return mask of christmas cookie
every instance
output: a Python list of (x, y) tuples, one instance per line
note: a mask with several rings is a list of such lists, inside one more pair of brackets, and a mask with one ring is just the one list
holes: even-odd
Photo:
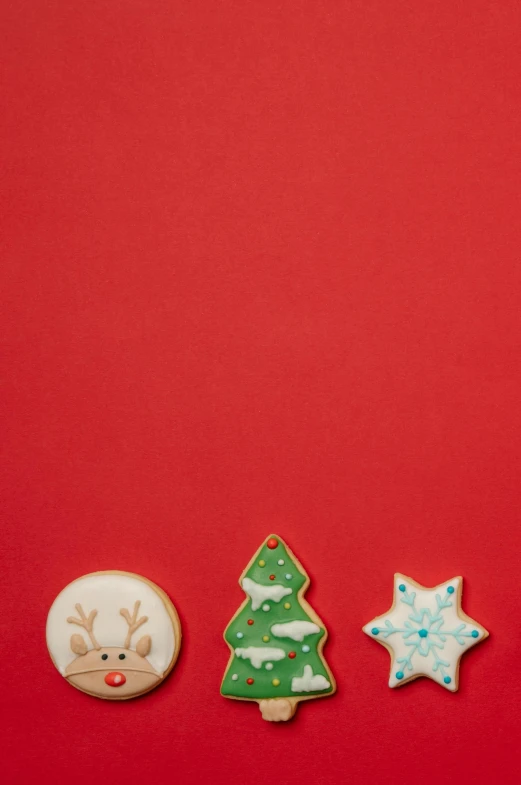
[(488, 633), (484, 628), (464, 613), (461, 608), (462, 578), (456, 577), (431, 589), (422, 586), (406, 576), (396, 574), (394, 580), (394, 604), (389, 612), (374, 619), (362, 628), (365, 633), (386, 647), (391, 655), (390, 687), (397, 687), (421, 676), (429, 677), (448, 690), (455, 692), (458, 688), (459, 666), (461, 657), (467, 650), (487, 637)]
[(336, 688), (334, 678), (321, 653), (327, 638), (327, 632), (321, 620), (303, 597), (309, 585), (309, 579), (302, 566), (280, 537), (271, 535), (264, 543), (244, 571), (239, 582), (247, 597), (225, 631), (224, 638), (231, 650), (231, 655), (221, 688), (221, 694), (228, 698), (258, 702), (263, 718), (270, 721), (286, 721), (293, 716), (300, 701), (334, 694)]
[(132, 698), (150, 691), (164, 680), (173, 667), (179, 653), (181, 641), (181, 629), (176, 610), (166, 594), (152, 582), (138, 575), (116, 571), (93, 573), (79, 578), (64, 588), (54, 601), (48, 615), (46, 631), (47, 645), (54, 664), (67, 681), (79, 690), (96, 697), (117, 700)]

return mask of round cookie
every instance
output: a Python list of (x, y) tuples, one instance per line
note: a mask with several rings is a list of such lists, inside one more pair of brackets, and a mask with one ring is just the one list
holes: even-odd
[(49, 653), (56, 667), (71, 685), (90, 695), (108, 700), (124, 700), (144, 694), (158, 686), (172, 670), (179, 653), (181, 642), (181, 628), (176, 609), (166, 594), (154, 583), (139, 575), (118, 571), (103, 571), (82, 576), (66, 586), (54, 600), (47, 618), (46, 637)]

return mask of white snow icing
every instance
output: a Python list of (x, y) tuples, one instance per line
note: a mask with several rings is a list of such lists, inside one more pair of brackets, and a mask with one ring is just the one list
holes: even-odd
[(265, 586), (257, 583), (249, 578), (244, 578), (241, 585), (244, 590), (250, 597), (252, 601), (252, 610), (254, 611), (260, 608), (263, 602), (267, 600), (271, 600), (278, 603), (283, 597), (292, 593), (292, 589), (279, 585), (275, 585)]
[(253, 647), (251, 646), (246, 648), (236, 648), (235, 651), (236, 656), (245, 659), (249, 659), (253, 667), (260, 669), (265, 661), (278, 661), (284, 659), (285, 653), (283, 649), (268, 647)]
[(292, 621), (290, 622), (273, 624), (270, 631), (275, 637), (287, 637), (293, 639), (291, 640), (302, 642), (305, 636), (320, 632), (320, 627), (314, 623), (306, 621)]
[(309, 665), (305, 665), (304, 669), (304, 673), (302, 677), (293, 677), (291, 684), (291, 688), (292, 692), (308, 692), (324, 690), (331, 686), (329, 681), (323, 676), (319, 674), (313, 675), (312, 667)]

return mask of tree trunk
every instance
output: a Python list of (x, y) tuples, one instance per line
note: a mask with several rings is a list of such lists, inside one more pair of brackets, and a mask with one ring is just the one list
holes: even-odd
[(259, 707), (264, 720), (277, 722), (282, 721), (286, 721), (292, 718), (296, 711), (298, 702), (294, 699), (288, 698), (277, 698), (275, 699), (261, 700), (259, 703)]

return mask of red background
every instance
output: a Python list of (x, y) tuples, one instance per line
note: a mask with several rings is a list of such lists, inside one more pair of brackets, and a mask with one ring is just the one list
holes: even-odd
[[(122, 783), (411, 784), (519, 782), (519, 634), (521, 291), (519, 206), (520, 149), (521, 13), (516, 0), (457, 2), (326, 2), (114, 0), (4, 2), (1, 7), (3, 78), (3, 215), (4, 469), (2, 601), (3, 703), (9, 706), (1, 737), (6, 785)], [(220, 634), (244, 597), (236, 581), (253, 552), (271, 530), (286, 538), (314, 579), (308, 597), (332, 632), (325, 653), (339, 683), (337, 696), (302, 705), (293, 723), (264, 723), (256, 706), (222, 699), (218, 691), (229, 654)], [(62, 586), (83, 573), (111, 568), (139, 572), (163, 586), (180, 610), (184, 633), (183, 653), (168, 683), (145, 698), (122, 704), (97, 701), (70, 688), (54, 669), (45, 649), (46, 611)], [(491, 638), (463, 657), (460, 692), (453, 696), (425, 678), (394, 692), (387, 688), (389, 654), (359, 631), (362, 624), (391, 606), (394, 570), (429, 585), (464, 574), (464, 609), (491, 631)]]

